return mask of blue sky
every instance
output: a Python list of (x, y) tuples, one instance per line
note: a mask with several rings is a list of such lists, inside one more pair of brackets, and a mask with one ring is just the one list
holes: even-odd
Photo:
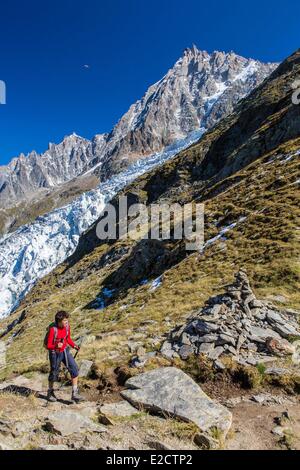
[(177, 0), (83, 0), (46, 0), (42, 2), (35, 0), (3, 0), (0, 7), (1, 22), (0, 35), (0, 79), (7, 83), (7, 105), (0, 105), (0, 164), (4, 164), (21, 152), (26, 153), (34, 149), (40, 152), (46, 149), (49, 141), (58, 142), (66, 135), (74, 131), (90, 139), (94, 134), (109, 131), (131, 104), (143, 95), (149, 85), (159, 80), (181, 55), (184, 48), (195, 43), (200, 49), (234, 51), (239, 54), (265, 61), (281, 61), (299, 47), (299, 29), (300, 3), (292, 0), (278, 1), (254, 0), (250, 2), (230, 0), (225, 1)]

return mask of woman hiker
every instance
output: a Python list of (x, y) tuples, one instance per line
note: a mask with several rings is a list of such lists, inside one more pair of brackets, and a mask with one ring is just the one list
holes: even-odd
[(64, 311), (58, 311), (55, 316), (55, 322), (49, 326), (48, 332), (45, 338), (45, 346), (49, 352), (50, 369), (49, 380), (49, 386), (47, 395), (47, 399), (51, 402), (57, 401), (54, 391), (54, 382), (58, 382), (58, 377), (61, 361), (67, 367), (72, 379), (72, 397), (71, 399), (77, 403), (81, 402), (86, 400), (79, 394), (78, 387), (78, 367), (68, 347), (70, 346), (78, 351), (81, 348), (71, 340), (69, 321), (68, 323), (69, 314)]

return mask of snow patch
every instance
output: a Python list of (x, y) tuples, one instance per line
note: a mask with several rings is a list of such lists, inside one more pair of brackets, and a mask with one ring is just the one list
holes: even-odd
[(203, 249), (201, 250), (203, 251), (209, 246), (213, 245), (216, 241), (220, 240), (224, 241), (228, 240), (224, 236), (227, 232), (233, 229), (238, 225), (244, 222), (247, 218), (248, 217), (241, 217), (238, 221), (227, 226), (222, 229), (217, 236), (213, 237), (213, 238), (208, 240), (204, 245)]
[(150, 289), (150, 291), (154, 291), (162, 285), (162, 276), (159, 276), (159, 277), (152, 281)]
[(92, 307), (97, 310), (103, 310), (105, 309), (107, 305), (107, 301), (112, 298), (115, 291), (116, 290), (111, 290), (107, 288), (103, 288), (103, 289), (100, 295), (96, 297), (96, 300), (92, 303)]

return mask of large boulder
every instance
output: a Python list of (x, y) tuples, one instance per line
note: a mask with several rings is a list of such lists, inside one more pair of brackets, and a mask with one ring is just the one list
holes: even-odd
[(194, 381), (181, 370), (173, 367), (166, 367), (153, 370), (137, 376), (130, 378), (126, 383), (127, 390), (122, 391), (121, 395), (136, 407), (154, 412), (159, 412), (170, 416), (179, 418), (185, 421), (195, 423), (202, 432), (210, 432), (216, 429), (224, 438), (231, 426), (232, 420), (232, 415), (226, 408), (210, 399)]

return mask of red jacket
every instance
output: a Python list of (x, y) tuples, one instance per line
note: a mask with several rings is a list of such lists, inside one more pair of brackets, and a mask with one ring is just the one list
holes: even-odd
[[(71, 338), (70, 333), (70, 325), (67, 329), (66, 327), (62, 328), (57, 327), (56, 326), (57, 330), (56, 339), (55, 336), (55, 327), (51, 327), (49, 331), (47, 346), (47, 349), (51, 350), (55, 350), (61, 352), (65, 350), (68, 345), (72, 347), (72, 348), (77, 347)], [(61, 341), (63, 344), (62, 348), (59, 349), (57, 346)]]

